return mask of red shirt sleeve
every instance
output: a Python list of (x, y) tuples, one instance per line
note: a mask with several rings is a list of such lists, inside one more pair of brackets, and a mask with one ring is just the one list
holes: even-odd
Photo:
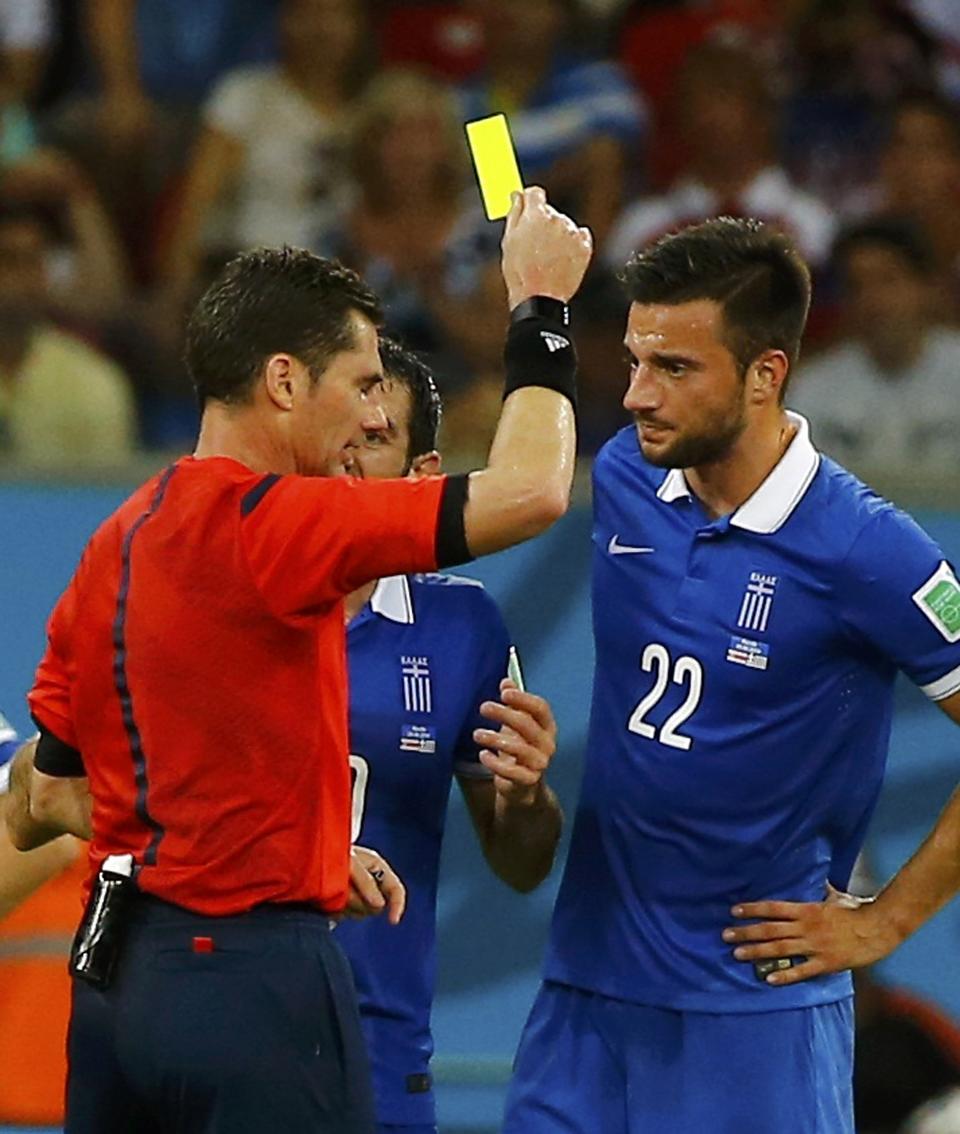
[(240, 501), (241, 540), (254, 580), (273, 611), (284, 616), (302, 614), (336, 601), (365, 583), (384, 576), (435, 569), (438, 519), (446, 482), (446, 477), (368, 481), (345, 477), (317, 478), (291, 476), (263, 479)]
[(33, 687), (28, 695), (28, 702), (32, 716), (39, 726), (51, 733), (60, 741), (73, 748), (79, 748), (72, 712), (70, 642), (76, 607), (76, 581), (72, 580), (57, 603), (48, 621), (47, 630), (47, 648), (37, 670)]

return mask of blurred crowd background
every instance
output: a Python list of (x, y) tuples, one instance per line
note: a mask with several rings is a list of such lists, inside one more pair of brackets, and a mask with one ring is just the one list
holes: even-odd
[[(525, 181), (544, 185), (555, 203), (594, 231), (599, 255), (574, 309), (582, 368), (581, 449), (587, 458), (626, 420), (620, 402), (627, 378), (621, 343), (626, 307), (616, 276), (633, 250), (680, 225), (720, 213), (761, 217), (789, 231), (815, 270), (815, 302), (807, 344), (787, 401), (811, 418), (818, 446), (899, 500), (926, 503), (947, 547), (960, 546), (955, 480), (960, 468), (960, 2), (956, 0), (394, 0), (0, 0), (0, 482), (52, 477), (57, 497), (8, 492), (0, 525), (15, 537), (0, 562), (10, 663), (0, 656), (2, 707), (14, 713), (40, 646), (42, 619), (90, 528), (112, 500), (66, 494), (70, 482), (131, 482), (138, 468), (191, 448), (198, 415), (180, 353), (185, 312), (226, 259), (245, 246), (291, 242), (340, 259), (362, 272), (385, 299), (388, 330), (432, 361), (446, 402), (442, 444), (449, 469), (482, 463), (500, 407), (506, 303), (498, 267), (501, 226), (483, 219), (464, 141), (462, 121), (499, 110), (508, 113)], [(956, 917), (933, 946), (907, 947), (908, 975), (928, 998), (898, 988), (889, 971), (860, 979), (858, 1105), (863, 1133), (960, 1134), (960, 1029), (929, 997), (960, 1005), (955, 969)], [(0, 1121), (56, 1121), (67, 997), (62, 955), (76, 919), (77, 868), (0, 932), (0, 1070)], [(493, 1003), (482, 1042), (500, 1053), (499, 1083), (532, 990), (552, 891), (516, 903), (478, 885), (483, 874), (454, 827), (449, 937), (460, 951), (438, 1002), (441, 1053), (456, 1051), (463, 1019)], [(563, 721), (565, 752), (555, 778), (567, 810), (574, 804), (589, 684), (586, 515), (490, 573), (490, 583)], [(956, 738), (941, 742), (915, 700), (901, 703), (892, 793), (875, 826), (881, 875), (898, 866), (956, 779)], [(476, 893), (493, 927), (511, 926), (513, 958), (476, 924)], [(492, 1130), (471, 1101), (459, 1130)]]
[(290, 242), (337, 257), (364, 273), (386, 299), (389, 331), (432, 359), (447, 403), (444, 444), (452, 467), (473, 465), (486, 451), (498, 409), (505, 302), (497, 266), (499, 228), (481, 215), (461, 129), (464, 119), (502, 110), (509, 115), (525, 181), (546, 185), (553, 200), (596, 233), (598, 261), (577, 303), (583, 373), (582, 448), (589, 455), (623, 420), (619, 402), (625, 378), (620, 343), (625, 306), (615, 276), (633, 249), (681, 224), (719, 213), (756, 215), (788, 229), (816, 270), (816, 304), (793, 401), (812, 418), (819, 445), (859, 472), (902, 469), (914, 477), (958, 471), (960, 275), (960, 5), (952, 0), (477, 0), (403, 3), (386, 0), (0, 0), (0, 450), (4, 464), (83, 476), (141, 453), (189, 447), (197, 416), (179, 352), (184, 313), (227, 256), (252, 244)]

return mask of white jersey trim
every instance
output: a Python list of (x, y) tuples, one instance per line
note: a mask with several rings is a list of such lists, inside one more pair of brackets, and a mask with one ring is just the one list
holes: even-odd
[(408, 580), (405, 574), (380, 578), (370, 600), (370, 605), (373, 612), (397, 623), (410, 625), (415, 622), (414, 608)]
[(932, 701), (940, 701), (960, 690), (960, 664), (957, 667), (939, 679), (931, 683), (919, 687)]
[[(810, 440), (808, 421), (794, 411), (786, 411), (789, 419), (797, 428), (797, 432), (784, 454), (752, 496), (739, 507), (730, 518), (730, 524), (759, 534), (773, 534), (784, 524), (798, 505), (814, 478), (819, 467), (820, 456)], [(682, 497), (690, 498), (691, 493), (682, 470), (676, 468), (669, 470), (657, 492), (658, 499), (670, 503)]]

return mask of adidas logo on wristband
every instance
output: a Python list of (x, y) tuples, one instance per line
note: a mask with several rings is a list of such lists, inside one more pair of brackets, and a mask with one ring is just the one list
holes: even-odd
[(563, 336), (549, 331), (541, 330), (540, 335), (548, 349), (552, 353), (562, 349), (569, 348), (570, 344), (569, 340)]

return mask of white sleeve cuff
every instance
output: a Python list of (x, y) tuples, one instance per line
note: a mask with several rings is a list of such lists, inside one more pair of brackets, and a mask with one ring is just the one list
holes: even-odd
[(919, 687), (932, 701), (940, 701), (960, 691), (960, 666), (957, 667), (934, 682)]

